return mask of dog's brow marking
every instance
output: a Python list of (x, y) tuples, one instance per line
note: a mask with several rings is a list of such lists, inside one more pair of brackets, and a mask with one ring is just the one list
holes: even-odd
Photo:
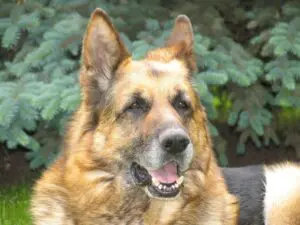
[(152, 74), (156, 76), (161, 73), (178, 73), (183, 70), (182, 67), (182, 66), (177, 60), (173, 60), (167, 63), (160, 62), (156, 61), (147, 61), (147, 65), (150, 67)]

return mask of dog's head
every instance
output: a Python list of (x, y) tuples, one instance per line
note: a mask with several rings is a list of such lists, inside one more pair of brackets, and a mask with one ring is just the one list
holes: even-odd
[(171, 34), (163, 47), (149, 52), (144, 59), (137, 61), (133, 60), (107, 15), (101, 9), (96, 9), (92, 15), (88, 25), (83, 44), (83, 62), (81, 75), (82, 101), (83, 110), (90, 112), (90, 126), (94, 129), (91, 154), (96, 158), (109, 158), (112, 163), (120, 164), (123, 171), (127, 171), (133, 181), (132, 185), (142, 186), (150, 197), (163, 198), (173, 198), (179, 195), (184, 182), (186, 171), (193, 170), (205, 171), (209, 155), (210, 142), (207, 132), (205, 114), (196, 93), (192, 88), (191, 77), (196, 67), (193, 55), (193, 35), (192, 26), (188, 17), (182, 15), (177, 17)]

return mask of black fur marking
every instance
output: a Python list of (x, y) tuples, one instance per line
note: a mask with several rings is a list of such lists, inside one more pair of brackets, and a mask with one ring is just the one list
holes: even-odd
[(264, 218), (263, 214), (264, 206), (265, 184), (265, 176), (263, 166), (259, 165), (250, 166), (233, 168), (222, 168), (225, 179), (230, 193), (235, 195), (239, 198), (240, 204), (240, 212), (239, 225), (264, 225)]

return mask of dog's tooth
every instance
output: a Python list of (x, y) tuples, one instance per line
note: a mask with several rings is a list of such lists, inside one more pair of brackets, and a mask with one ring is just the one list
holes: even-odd
[(173, 191), (174, 190), (176, 189), (175, 184), (172, 185), (172, 186)]
[(176, 189), (179, 188), (179, 184), (177, 183), (174, 184), (174, 185)]
[(163, 190), (166, 190), (167, 188), (167, 186), (165, 185), (163, 185)]
[(159, 184), (160, 184), (158, 180), (154, 178), (152, 178), (152, 184), (155, 186), (159, 186)]
[(159, 184), (158, 188), (161, 190), (162, 190), (163, 186), (162, 184)]
[(179, 179), (175, 182), (179, 185), (181, 185), (183, 183), (184, 179), (184, 177), (183, 176), (179, 177)]

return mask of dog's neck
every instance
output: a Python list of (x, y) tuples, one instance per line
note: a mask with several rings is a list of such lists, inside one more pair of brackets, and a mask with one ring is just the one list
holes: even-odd
[(169, 224), (176, 219), (176, 214), (178, 215), (183, 204), (183, 203), (182, 199), (168, 200), (151, 199), (149, 207), (148, 210), (145, 212), (144, 217), (144, 221), (145, 225)]
[[(69, 163), (77, 165), (78, 171), (74, 170), (74, 166), (70, 166), (71, 171), (65, 174), (73, 174), (73, 177), (84, 177), (82, 184), (87, 190), (85, 194), (85, 199), (92, 199), (98, 206), (99, 211), (107, 212), (114, 208), (111, 216), (118, 214), (120, 218), (125, 218), (129, 211), (132, 212), (130, 221), (135, 221), (135, 224), (154, 225), (176, 224), (176, 220), (181, 219), (185, 211), (189, 211), (191, 204), (196, 204), (200, 211), (201, 207), (203, 211), (193, 212), (195, 214), (193, 218), (185, 218), (183, 219), (193, 224), (195, 218), (200, 221), (199, 217), (214, 217), (214, 214), (208, 213), (206, 209), (213, 205), (219, 204), (223, 205), (222, 201), (225, 185), (218, 167), (214, 159), (210, 155), (208, 162), (207, 170), (205, 171), (199, 169), (194, 165), (201, 161), (195, 159), (193, 168), (186, 172), (184, 184), (181, 195), (177, 198), (172, 200), (162, 200), (148, 197), (142, 188), (137, 186), (135, 187), (128, 184), (128, 180), (124, 180), (125, 174), (118, 170), (125, 168), (120, 168), (115, 160), (111, 161), (105, 160), (105, 164), (101, 163), (102, 160), (95, 162), (90, 161), (89, 155), (92, 152), (84, 151), (72, 152), (72, 157), (69, 157)], [(79, 184), (72, 184), (71, 189)], [(101, 159), (105, 158), (104, 150)], [(218, 188), (208, 188), (212, 186), (218, 186)], [(110, 198), (110, 204), (105, 199)], [(95, 202), (106, 202), (105, 204), (101, 204)], [(91, 182), (95, 185), (90, 186)], [(71, 185), (71, 181), (67, 182)], [(89, 184), (88, 187), (84, 183)], [(211, 190), (215, 191), (212, 194)], [(105, 191), (105, 196), (102, 195)], [(118, 221), (118, 218), (113, 219)], [(107, 192), (108, 189), (112, 191)], [(207, 196), (210, 196), (209, 200)], [(212, 204), (211, 201), (215, 202)]]
[[(79, 177), (83, 178), (79, 184), (77, 180), (69, 180), (69, 191), (74, 192), (74, 196), (78, 196), (73, 203), (75, 208), (77, 201), (88, 199), (92, 200), (99, 213), (99, 221), (103, 224), (108, 224), (108, 220), (101, 216), (103, 212), (105, 215), (109, 214), (109, 219), (117, 223), (127, 218), (129, 224), (155, 225), (160, 224), (160, 225), (175, 224), (177, 220), (183, 220), (188, 222), (185, 224), (195, 224), (194, 221), (207, 221), (208, 216), (212, 222), (221, 216), (215, 214), (214, 210), (209, 211), (210, 207), (215, 206), (222, 208), (226, 205), (224, 201), (224, 184), (219, 169), (215, 163), (211, 163), (210, 168), (205, 175), (199, 170), (193, 170), (187, 171), (182, 192), (178, 198), (171, 200), (161, 200), (148, 197), (143, 188), (137, 186), (133, 186), (127, 183), (122, 172), (116, 175), (108, 172), (113, 170), (103, 170), (99, 168), (91, 168), (91, 163), (82, 164), (87, 153), (83, 151), (76, 153), (76, 157), (68, 163), (77, 164), (77, 170), (75, 166), (70, 167), (70, 171), (65, 171), (65, 175), (72, 174), (72, 177)], [(76, 189), (77, 185), (82, 185), (82, 189), (86, 190), (84, 195)], [(190, 212), (190, 210), (196, 208), (200, 210)], [(192, 212), (193, 217), (187, 217), (184, 215), (191, 215)], [(91, 202), (82, 203), (82, 205), (87, 205)], [(209, 188), (213, 186), (218, 186), (218, 188)], [(106, 199), (111, 199), (108, 203)], [(130, 213), (130, 218), (127, 217)]]

